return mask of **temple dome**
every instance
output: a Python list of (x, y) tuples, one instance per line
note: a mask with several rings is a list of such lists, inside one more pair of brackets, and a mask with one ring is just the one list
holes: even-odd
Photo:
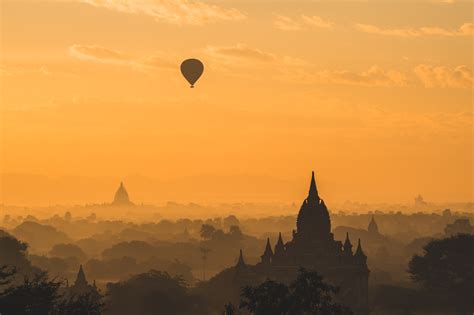
[(378, 226), (375, 220), (373, 215), (372, 218), (368, 226), (368, 231), (370, 234), (377, 235), (379, 234)]
[(297, 233), (301, 235), (305, 235), (328, 236), (330, 233), (331, 227), (329, 215), (327, 208), (323, 200), (319, 197), (315, 181), (314, 173), (313, 171), (308, 197), (304, 201), (298, 214), (297, 221)]
[(129, 196), (123, 184), (123, 182), (121, 182), (120, 185), (115, 194), (114, 199), (112, 204), (115, 205), (131, 205), (134, 204), (130, 201)]

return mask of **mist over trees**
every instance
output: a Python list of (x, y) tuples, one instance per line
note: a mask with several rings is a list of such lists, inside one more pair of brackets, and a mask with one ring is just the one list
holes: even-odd
[[(250, 305), (266, 305), (261, 299), (267, 298), (273, 302), (264, 309), (285, 308), (291, 295), (298, 287), (288, 284), (269, 281), (246, 288), (247, 299), (241, 296), (243, 287), (235, 291), (227, 285), (234, 278), (233, 267), (237, 262), (239, 250), (244, 250), (247, 263), (254, 264), (260, 261), (268, 237), (274, 245), (280, 231), (285, 241), (290, 240), (295, 226), (295, 215), (259, 217), (240, 217), (233, 215), (219, 217), (139, 220), (129, 221), (101, 217), (99, 208), (95, 207), (94, 212), (78, 216), (73, 209), (51, 216), (26, 215), (21, 217), (8, 214), (4, 216), (0, 230), (0, 292), (4, 310), (37, 294), (43, 298), (31, 304), (23, 304), (24, 309), (40, 307), (56, 314), (81, 314), (82, 310), (89, 309), (91, 314), (130, 314), (132, 305), (137, 315), (145, 314), (158, 307), (172, 314), (221, 314), (224, 309), (233, 313), (255, 311)], [(361, 238), (368, 259), (370, 306), (373, 314), (388, 312), (392, 314), (404, 314), (409, 311), (418, 312), (467, 313), (472, 299), (472, 269), (474, 258), (468, 248), (472, 248), (472, 221), (474, 216), (468, 212), (440, 209), (433, 212), (420, 212), (405, 214), (399, 211), (370, 211), (366, 213), (331, 212), (332, 231), (336, 239), (343, 241), (347, 233), (354, 239)], [(66, 295), (67, 289), (73, 287), (81, 264), (91, 288), (96, 286), (99, 294)], [(331, 303), (338, 305), (336, 287), (328, 283), (324, 290), (334, 298)], [(371, 220), (376, 221), (377, 229), (369, 228)], [(233, 301), (241, 300), (246, 301), (243, 308)], [(452, 301), (456, 301), (456, 307), (451, 307)]]

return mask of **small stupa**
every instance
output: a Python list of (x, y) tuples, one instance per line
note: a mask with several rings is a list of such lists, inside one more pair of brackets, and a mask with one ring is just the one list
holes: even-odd
[(122, 181), (120, 184), (120, 185), (115, 194), (114, 199), (112, 203), (112, 205), (117, 206), (130, 206), (134, 204), (130, 201), (128, 193)]

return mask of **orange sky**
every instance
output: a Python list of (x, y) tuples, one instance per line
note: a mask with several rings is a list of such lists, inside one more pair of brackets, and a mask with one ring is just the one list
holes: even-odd
[[(139, 201), (150, 203), (167, 201), (300, 201), (306, 192), (310, 170), (316, 169), (323, 196), (338, 203), (348, 199), (366, 202), (410, 202), (419, 192), (430, 201), (473, 201), (473, 93), (473, 3), (460, 1), (396, 1), (260, 1), (112, 0), (6, 0), (1, 2), (1, 171), (0, 202), (15, 204), (85, 203), (109, 200), (120, 179), (128, 180), (128, 187)], [(206, 68), (195, 89), (190, 89), (179, 72), (180, 61), (192, 57), (202, 59)]]

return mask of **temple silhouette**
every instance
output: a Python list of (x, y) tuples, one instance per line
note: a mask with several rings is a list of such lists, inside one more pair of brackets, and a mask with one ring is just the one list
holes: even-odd
[(122, 181), (120, 184), (120, 185), (115, 194), (114, 199), (112, 203), (112, 205), (117, 206), (130, 206), (134, 205), (134, 203), (130, 201), (128, 193)]
[(86, 294), (91, 294), (98, 295), (99, 292), (94, 279), (92, 286), (87, 280), (82, 265), (80, 265), (75, 281), (70, 287), (68, 281), (64, 292), (67, 297), (77, 297)]
[(368, 229), (367, 229), (370, 236), (374, 237), (378, 237), (382, 235), (380, 233), (378, 227), (378, 226), (375, 220), (374, 216), (372, 216), (371, 220), (368, 226)]
[[(285, 243), (280, 232), (276, 246), (272, 249), (270, 239), (268, 239), (260, 262), (255, 265), (246, 265), (242, 249), (234, 269), (235, 273), (233, 280), (233, 285), (241, 287), (247, 284), (255, 284), (270, 279), (286, 283), (293, 281), (297, 276), (298, 270), (302, 267), (310, 270), (314, 270), (323, 275), (327, 281), (341, 288), (336, 298), (349, 307), (357, 315), (364, 315), (369, 313), (368, 298), (368, 283), (369, 271), (367, 265), (367, 258), (363, 251), (360, 238), (354, 254), (348, 232), (344, 244), (340, 241), (336, 241), (331, 231), (331, 224), (328, 210), (324, 202), (319, 196), (313, 171), (308, 197), (303, 201), (297, 217), (296, 228), (293, 232), (292, 240)], [(368, 229), (374, 233), (378, 233), (378, 227), (373, 219)]]

